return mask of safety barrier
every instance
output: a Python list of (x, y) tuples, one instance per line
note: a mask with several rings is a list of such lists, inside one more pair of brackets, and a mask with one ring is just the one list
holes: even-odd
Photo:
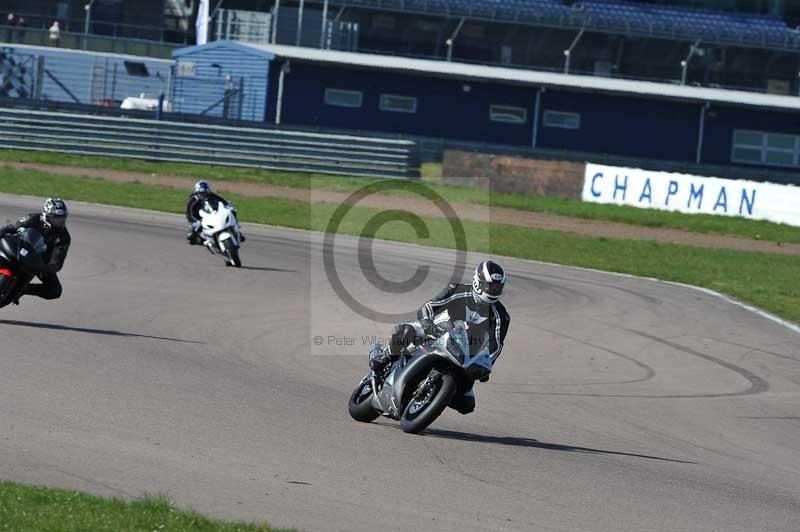
[(247, 128), (116, 117), (74, 114), (0, 108), (0, 145), (7, 148), (56, 152), (85, 155), (97, 155), (159, 161), (179, 162), (370, 177), (384, 177), (414, 179), (419, 178), (419, 157), (417, 144), (411, 141), (255, 128)]

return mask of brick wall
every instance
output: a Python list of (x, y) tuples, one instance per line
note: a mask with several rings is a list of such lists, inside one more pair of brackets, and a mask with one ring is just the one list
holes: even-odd
[(443, 160), (443, 181), (447, 183), (477, 187), (502, 192), (512, 192), (531, 195), (551, 196), (580, 199), (584, 181), (585, 163), (527, 158), (474, 153), (455, 150), (445, 150)]

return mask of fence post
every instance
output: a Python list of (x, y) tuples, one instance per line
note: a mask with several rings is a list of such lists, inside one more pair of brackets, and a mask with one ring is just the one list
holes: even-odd
[(162, 118), (162, 115), (164, 99), (164, 95), (163, 91), (162, 91), (159, 96), (158, 101), (158, 105), (156, 109), (156, 115), (155, 119), (159, 122)]
[(35, 82), (34, 99), (39, 101), (42, 97), (42, 92), (44, 80), (45, 56), (37, 56), (36, 73)]
[(226, 82), (224, 98), (223, 105), (223, 110), (222, 117), (227, 120), (230, 115), (230, 110), (231, 98), (233, 91), (233, 85), (231, 75), (227, 73), (226, 78)]
[(114, 62), (112, 73), (113, 71), (112, 80), (111, 97), (112, 103), (115, 99), (115, 96), (117, 80), (118, 68), (118, 64)]
[(240, 76), (239, 81), (238, 93), (237, 118), (238, 120), (242, 120), (243, 105), (244, 95), (245, 97), (244, 90), (244, 78)]

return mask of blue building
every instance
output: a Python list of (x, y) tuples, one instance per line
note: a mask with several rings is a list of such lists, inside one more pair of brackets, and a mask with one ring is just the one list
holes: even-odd
[(263, 121), (266, 113), (270, 66), (275, 57), (272, 53), (232, 41), (215, 41), (205, 46), (184, 48), (174, 51), (173, 56), (176, 60), (172, 97), (173, 109), (185, 114), (204, 114), (209, 116), (254, 121)]
[[(196, 82), (215, 72), (247, 84), (249, 117), (266, 123), (443, 138), (459, 141), (706, 164), (796, 168), (800, 166), (800, 97), (544, 72), (275, 45), (260, 46), (220, 41), (175, 51), (179, 69), (196, 72)], [(213, 104), (213, 97), (203, 96), (197, 108)], [(175, 93), (173, 99), (193, 97), (196, 91), (188, 90), (182, 95)], [(192, 66), (179, 66), (190, 57)]]
[(0, 53), (5, 59), (23, 67), (24, 77), (21, 81), (29, 86), (39, 99), (80, 104), (102, 105), (106, 102), (119, 102), (128, 97), (136, 97), (142, 94), (153, 96), (168, 91), (173, 61), (127, 55), (14, 44), (0, 47)]

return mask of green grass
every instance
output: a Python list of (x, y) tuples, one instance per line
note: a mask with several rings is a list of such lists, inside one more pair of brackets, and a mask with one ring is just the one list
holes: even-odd
[[(800, 284), (796, 280), (800, 265), (800, 256), (758, 253), (629, 240), (598, 238), (568, 233), (536, 230), (514, 226), (465, 221), (464, 225), (470, 250), (663, 279), (714, 289), (773, 312), (789, 320), (800, 322)], [(142, 208), (179, 213), (183, 212), (187, 192), (169, 187), (144, 185), (140, 183), (116, 183), (98, 179), (70, 177), (34, 171), (5, 169), (0, 172), (0, 192), (41, 196), (43, 192), (55, 190), (66, 199)], [(242, 221), (324, 231), (337, 205), (325, 203), (311, 205), (307, 202), (272, 198), (256, 198), (231, 195), (229, 199), (237, 205)], [(423, 218), (430, 232), (430, 238), (419, 238), (408, 225), (397, 222), (390, 223), (367, 235), (385, 239), (452, 248), (455, 244), (447, 219)], [(338, 233), (360, 235), (366, 221), (377, 214), (377, 210), (355, 207), (343, 220)], [(21, 213), (5, 213), (9, 217), (16, 217)]]
[[(693, 215), (613, 205), (601, 205), (566, 199), (491, 192), (465, 187), (440, 184), (441, 165), (430, 164), (423, 167), (423, 177), (425, 184), (451, 202), (471, 203), (594, 220), (607, 221), (654, 228), (677, 229), (691, 232), (726, 235), (777, 242), (800, 243), (800, 228), (787, 225), (741, 218), (697, 214)], [(330, 190), (349, 193), (371, 181), (364, 178), (320, 175), (242, 168), (233, 168), (177, 163), (161, 163), (105, 157), (76, 156), (42, 152), (33, 152), (14, 150), (0, 150), (0, 160), (44, 163), (87, 168), (106, 168), (115, 170), (190, 177), (215, 181), (236, 181), (308, 189)], [(403, 192), (394, 192), (389, 195), (404, 196)]]
[(150, 497), (128, 502), (117, 499), (107, 499), (72, 491), (25, 485), (3, 481), (0, 484), (0, 530), (35, 532), (132, 532), (136, 531), (203, 532), (266, 532), (276, 530), (266, 525), (224, 522), (210, 519), (195, 513), (176, 509), (169, 501), (161, 497)]

